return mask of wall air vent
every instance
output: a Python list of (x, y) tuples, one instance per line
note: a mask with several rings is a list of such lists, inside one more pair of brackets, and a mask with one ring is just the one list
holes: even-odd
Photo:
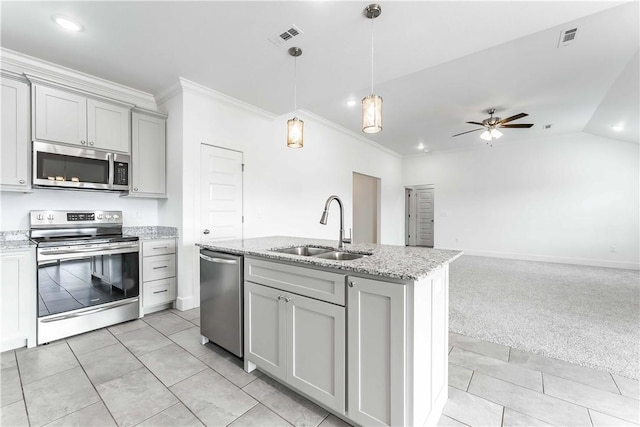
[(278, 34), (277, 36), (268, 38), (269, 41), (276, 46), (280, 46), (285, 43), (291, 40), (295, 37), (304, 33), (297, 26), (293, 25), (288, 29)]
[(558, 47), (561, 47), (566, 46), (574, 41), (577, 34), (577, 28), (571, 28), (573, 29), (564, 30), (561, 32), (559, 40)]

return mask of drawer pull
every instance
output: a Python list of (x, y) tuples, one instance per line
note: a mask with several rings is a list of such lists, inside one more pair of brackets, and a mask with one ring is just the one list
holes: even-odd
[(159, 291), (155, 291), (152, 293), (157, 294), (167, 292), (168, 292), (168, 289), (164, 289), (164, 290)]
[(159, 269), (168, 268), (168, 266), (167, 265), (163, 265), (165, 266), (153, 267), (154, 270)]
[(166, 246), (161, 246), (157, 247), (153, 247), (152, 249), (156, 250), (159, 249), (167, 249), (170, 247)]

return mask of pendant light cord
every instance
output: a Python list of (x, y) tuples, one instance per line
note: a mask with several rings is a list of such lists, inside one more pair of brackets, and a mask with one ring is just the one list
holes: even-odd
[(297, 57), (294, 57), (294, 116), (296, 115), (297, 111)]
[(373, 88), (374, 86), (374, 34), (374, 26), (373, 28), (375, 18), (371, 18), (372, 27), (371, 32), (371, 93), (373, 96), (374, 92)]

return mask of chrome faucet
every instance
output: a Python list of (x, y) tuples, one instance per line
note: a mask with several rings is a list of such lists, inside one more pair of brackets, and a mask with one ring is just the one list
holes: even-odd
[(351, 237), (350, 235), (348, 239), (344, 237), (344, 215), (343, 206), (340, 198), (336, 195), (332, 195), (327, 199), (320, 221), (321, 224), (326, 225), (328, 216), (328, 212), (330, 204), (334, 200), (338, 203), (340, 211), (340, 227), (338, 247), (340, 249), (344, 249), (344, 243), (352, 243)]

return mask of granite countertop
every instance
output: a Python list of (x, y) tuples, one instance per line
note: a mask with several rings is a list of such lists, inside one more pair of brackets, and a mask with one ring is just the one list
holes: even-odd
[(6, 231), (0, 232), (0, 250), (23, 249), (33, 247), (37, 245), (29, 239), (29, 232), (24, 230), (17, 230), (15, 231)]
[(137, 236), (141, 240), (156, 240), (174, 238), (178, 238), (178, 230), (176, 227), (154, 226), (138, 226), (134, 227), (123, 227), (123, 234), (129, 236)]
[(456, 259), (463, 254), (459, 251), (434, 249), (429, 248), (371, 244), (345, 244), (345, 252), (366, 253), (371, 255), (359, 259), (347, 261), (338, 261), (306, 256), (301, 256), (271, 251), (277, 248), (293, 247), (303, 245), (310, 245), (337, 249), (337, 241), (280, 236), (269, 237), (222, 241), (197, 245), (204, 248), (229, 253), (255, 256), (347, 271), (403, 280), (419, 280), (425, 277), (433, 270)]

